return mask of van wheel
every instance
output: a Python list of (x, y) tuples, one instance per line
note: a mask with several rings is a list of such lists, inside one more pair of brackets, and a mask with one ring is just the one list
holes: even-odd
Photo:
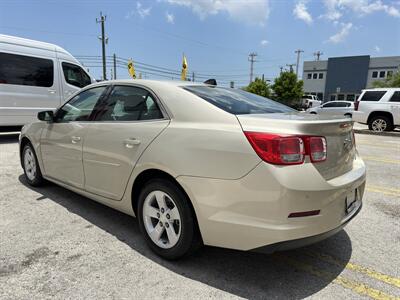
[(138, 209), (138, 220), (141, 231), (150, 247), (155, 253), (164, 258), (172, 260), (180, 258), (189, 254), (196, 249), (199, 244), (194, 217), (186, 195), (171, 181), (163, 179), (155, 179), (146, 183), (139, 196)]
[(379, 116), (379, 115), (371, 118), (368, 124), (369, 130), (376, 132), (390, 131), (393, 130), (393, 126), (392, 122), (390, 118), (386, 116)]
[(33, 186), (39, 186), (43, 184), (44, 180), (42, 176), (36, 155), (34, 150), (31, 144), (29, 143), (24, 146), (24, 147), (22, 155), (22, 160), (25, 177), (30, 185)]

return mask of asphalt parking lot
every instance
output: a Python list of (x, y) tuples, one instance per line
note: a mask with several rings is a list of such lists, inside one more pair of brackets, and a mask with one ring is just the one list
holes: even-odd
[(269, 255), (205, 247), (192, 256), (180, 261), (170, 262), (158, 258), (147, 248), (141, 236), (135, 219), (52, 184), (37, 189), (28, 186), (23, 177), (18, 155), (18, 134), (0, 134), (0, 299), (131, 299), (176, 298), (180, 299), (209, 298), (294, 299), (305, 298), (326, 299), (363, 298), (386, 299), (400, 299), (400, 137), (366, 135), (356, 134), (357, 147), (368, 167), (367, 187), (362, 211), (343, 231), (323, 242), (301, 249)]

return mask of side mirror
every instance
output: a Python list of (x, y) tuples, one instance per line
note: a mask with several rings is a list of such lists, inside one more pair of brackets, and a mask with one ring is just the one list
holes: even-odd
[(43, 111), (38, 113), (37, 117), (40, 121), (53, 122), (54, 116), (54, 115), (53, 111)]

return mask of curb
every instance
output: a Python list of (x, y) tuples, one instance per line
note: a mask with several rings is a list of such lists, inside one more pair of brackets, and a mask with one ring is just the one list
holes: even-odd
[(377, 132), (371, 131), (367, 129), (354, 129), (354, 132), (360, 134), (372, 135), (381, 136), (385, 136), (400, 137), (400, 132)]

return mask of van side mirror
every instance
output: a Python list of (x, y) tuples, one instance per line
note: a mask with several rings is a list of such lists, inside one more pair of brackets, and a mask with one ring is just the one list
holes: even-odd
[(37, 117), (40, 121), (53, 122), (54, 116), (54, 115), (53, 111), (43, 111), (38, 113)]

